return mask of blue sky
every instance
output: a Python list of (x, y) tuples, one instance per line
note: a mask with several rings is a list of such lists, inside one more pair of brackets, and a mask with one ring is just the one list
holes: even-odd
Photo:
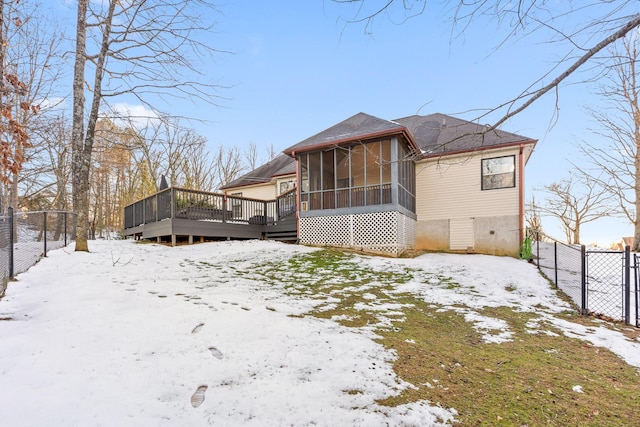
[[(189, 102), (172, 103), (186, 115), (209, 121), (195, 126), (214, 148), (219, 145), (245, 147), (252, 142), (263, 148), (271, 144), (280, 151), (360, 111), (385, 119), (438, 112), (473, 120), (481, 114), (480, 110), (494, 107), (516, 96), (547, 71), (565, 52), (562, 45), (543, 43), (544, 37), (531, 37), (509, 42), (497, 49), (505, 31), (488, 19), (475, 21), (461, 37), (452, 35), (451, 14), (441, 6), (428, 2), (428, 10), (422, 15), (402, 23), (398, 13), (376, 19), (368, 35), (363, 24), (346, 25), (344, 19), (354, 16), (350, 5), (338, 5), (328, 0), (230, 1), (216, 3), (220, 13), (210, 18), (217, 23), (209, 42), (214, 48), (230, 52), (202, 65), (211, 79), (229, 88), (219, 90), (221, 107)], [(527, 198), (534, 194), (533, 189), (569, 176), (569, 158), (576, 162), (576, 143), (593, 138), (586, 132), (591, 122), (583, 107), (599, 102), (592, 94), (593, 86), (569, 84), (562, 88), (558, 102), (559, 116), (553, 127), (556, 98), (551, 94), (506, 124), (501, 129), (538, 139), (539, 143), (527, 167)], [(583, 242), (606, 245), (633, 231), (632, 226), (618, 221), (603, 220), (583, 226)], [(560, 239), (563, 235), (550, 219), (544, 219), (543, 228)], [(489, 123), (498, 118), (494, 113), (482, 120)], [(570, 83), (578, 82), (581, 76), (575, 76)]]
[[(383, 118), (392, 119), (414, 114), (445, 113), (472, 120), (479, 116), (480, 110), (494, 107), (515, 96), (546, 72), (565, 51), (559, 46), (543, 43), (541, 38), (527, 38), (509, 43), (496, 50), (502, 36), (494, 22), (482, 21), (472, 26), (462, 38), (453, 36), (449, 13), (438, 6), (430, 7), (424, 15), (396, 25), (384, 16), (373, 23), (372, 34), (366, 34), (364, 25), (345, 25), (344, 19), (352, 17), (349, 8), (326, 1), (289, 1), (267, 2), (238, 1), (219, 5), (225, 16), (218, 17), (220, 33), (214, 39), (220, 48), (232, 51), (232, 55), (223, 56), (212, 72), (234, 87), (223, 92), (232, 98), (224, 102), (226, 108), (212, 111), (212, 124), (202, 129), (211, 142), (242, 146), (254, 141), (258, 146), (272, 144), (278, 149), (283, 149), (361, 111)], [(591, 137), (584, 131), (590, 124), (583, 107), (599, 101), (589, 94), (593, 86), (569, 84), (560, 91), (558, 120), (555, 122), (555, 96), (549, 95), (505, 125), (503, 129), (540, 140), (527, 168), (527, 199), (534, 193), (533, 189), (569, 176), (569, 159), (576, 160), (576, 144)], [(631, 226), (620, 221), (600, 220), (583, 226), (583, 242), (606, 245), (633, 231)], [(559, 228), (548, 218), (542, 224), (548, 232), (560, 238), (564, 237)], [(487, 123), (498, 118), (496, 114), (486, 117)], [(581, 80), (579, 75), (569, 83)]]

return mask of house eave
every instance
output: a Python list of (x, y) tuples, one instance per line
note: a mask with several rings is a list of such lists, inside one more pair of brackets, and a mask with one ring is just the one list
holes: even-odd
[(408, 141), (410, 146), (417, 152), (419, 152), (419, 148), (413, 137), (406, 128), (402, 127), (397, 129), (380, 131), (356, 136), (352, 136), (347, 138), (339, 139), (297, 148), (298, 149), (291, 148), (284, 150), (284, 153), (294, 158), (295, 154), (321, 150), (325, 148), (348, 145), (352, 143), (363, 142), (386, 137), (391, 137), (397, 135), (401, 135)]
[(492, 145), (481, 146), (467, 149), (444, 152), (425, 154), (423, 154), (421, 160), (427, 160), (436, 158), (440, 158), (446, 156), (450, 156), (464, 154), (477, 153), (477, 152), (493, 150), (509, 148), (518, 147), (522, 145), (536, 145), (538, 141), (537, 140), (527, 139), (528, 140), (517, 141), (504, 144)]
[(292, 172), (294, 173), (289, 173), (276, 175), (272, 176), (269, 180), (249, 182), (249, 183), (230, 186), (229, 185), (220, 187), (220, 190), (226, 191), (234, 189), (244, 188), (258, 186), (266, 185), (276, 183), (278, 179), (285, 177), (295, 177), (297, 172)]
[(262, 185), (268, 184), (271, 182), (269, 181), (266, 181), (262, 182), (254, 182), (245, 184), (241, 184), (232, 186), (224, 186), (220, 187), (220, 190), (225, 191), (227, 191), (233, 189), (243, 188)]

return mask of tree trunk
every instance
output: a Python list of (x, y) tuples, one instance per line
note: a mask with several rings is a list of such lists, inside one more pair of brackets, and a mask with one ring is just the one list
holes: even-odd
[(84, 140), (84, 107), (85, 103), (84, 88), (84, 77), (86, 57), (86, 24), (87, 4), (89, 0), (78, 0), (76, 43), (73, 84), (73, 116), (72, 139), (72, 167), (73, 209), (77, 213), (76, 236), (76, 251), (88, 251), (88, 244), (87, 239), (88, 233), (88, 168), (85, 161)]
[(88, 251), (89, 214), (90, 174), (91, 160), (100, 105), (102, 98), (102, 82), (107, 54), (109, 49), (109, 38), (111, 34), (111, 26), (116, 4), (115, 0), (109, 2), (108, 14), (102, 24), (102, 39), (100, 51), (97, 57), (93, 86), (92, 101), (86, 127), (86, 135), (84, 131), (84, 117), (83, 113), (85, 101), (84, 94), (84, 77), (86, 58), (86, 22), (87, 0), (79, 0), (78, 9), (76, 59), (74, 71), (74, 96), (73, 139), (73, 163), (74, 207), (78, 216), (76, 247), (76, 251)]

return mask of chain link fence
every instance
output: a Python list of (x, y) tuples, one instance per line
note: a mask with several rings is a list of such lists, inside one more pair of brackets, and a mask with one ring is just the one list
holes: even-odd
[(583, 314), (588, 314), (640, 326), (638, 311), (640, 280), (638, 269), (640, 265), (640, 259), (636, 254), (632, 263), (629, 248), (622, 251), (603, 250), (579, 245), (570, 245), (556, 240), (542, 233), (529, 230), (528, 235), (532, 242), (532, 262), (537, 265), (540, 271), (571, 299)]
[(631, 295), (627, 295), (625, 276), (626, 264), (624, 251), (614, 251), (586, 250), (585, 274), (586, 300), (586, 312), (597, 314), (617, 320), (626, 320), (625, 306)]
[(76, 220), (75, 213), (63, 211), (43, 211), (14, 213), (10, 207), (7, 216), (0, 216), (0, 296), (3, 295), (7, 282), (16, 275), (27, 270), (43, 257), (47, 255), (48, 251), (63, 247), (75, 240)]

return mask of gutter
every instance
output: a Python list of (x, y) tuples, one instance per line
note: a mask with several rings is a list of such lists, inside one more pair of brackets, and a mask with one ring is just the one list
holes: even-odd
[(296, 150), (287, 149), (282, 152), (294, 158), (296, 152), (301, 153), (320, 150), (326, 148), (340, 146), (388, 137), (400, 134), (403, 135), (410, 145), (419, 152), (419, 147), (411, 134), (406, 127), (398, 127), (400, 128), (388, 129), (382, 131), (365, 134), (351, 136), (344, 138), (340, 138), (311, 145), (300, 147)]
[(504, 149), (516, 146), (518, 146), (522, 149), (522, 145), (527, 145), (536, 144), (538, 140), (525, 140), (525, 141), (506, 143), (507, 144), (491, 145), (485, 145), (477, 147), (467, 149), (463, 149), (452, 151), (446, 151), (426, 154), (422, 158), (426, 160), (441, 157), (450, 156), (464, 154), (469, 154), (489, 150)]

